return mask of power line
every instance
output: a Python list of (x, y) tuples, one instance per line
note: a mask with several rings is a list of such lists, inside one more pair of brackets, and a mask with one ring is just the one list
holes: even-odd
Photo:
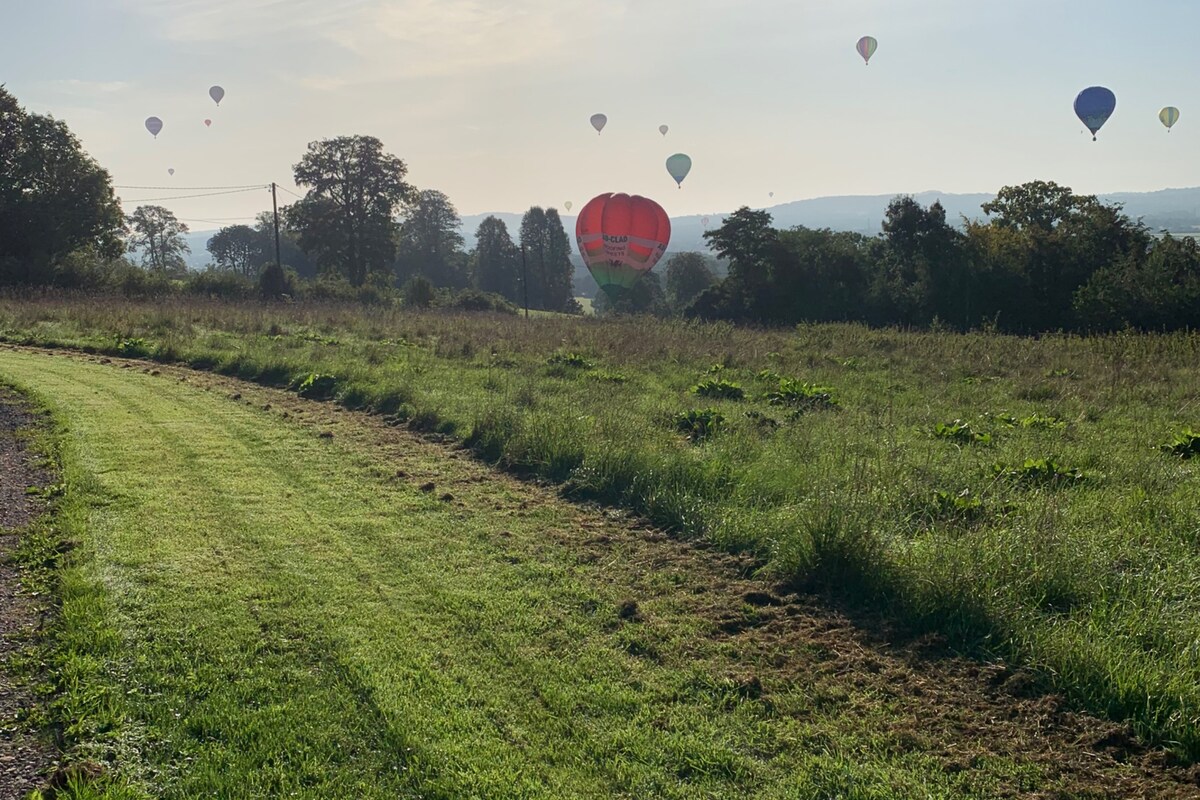
[(240, 189), (204, 193), (198, 194), (175, 196), (151, 198), (143, 198), (126, 201), (131, 202), (141, 203), (188, 199), (218, 196), (243, 193), (263, 190), (269, 188), (269, 185), (263, 185)]
[(292, 191), (281, 185), (277, 185), (277, 189), (278, 188), (289, 194), (302, 200), (305, 199), (304, 196)]
[(175, 186), (131, 186), (115, 185), (111, 187), (115, 189), (140, 190), (151, 190), (196, 191), (219, 190), (267, 188), (268, 184), (262, 184), (260, 185), (222, 186), (195, 186), (191, 187)]

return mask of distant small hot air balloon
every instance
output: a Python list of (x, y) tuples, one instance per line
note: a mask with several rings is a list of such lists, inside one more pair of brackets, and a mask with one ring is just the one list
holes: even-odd
[(596, 130), (598, 134), (603, 130), (607, 122), (607, 118), (605, 114), (598, 113), (591, 116), (590, 120), (591, 124)]
[(1094, 86), (1082, 90), (1077, 96), (1074, 102), (1074, 110), (1077, 116), (1093, 134), (1093, 140), (1096, 141), (1096, 134), (1114, 112), (1116, 104), (1116, 98), (1112, 91), (1103, 87)]
[(576, 238), (582, 258), (600, 287), (614, 299), (635, 284), (641, 276), (650, 271), (663, 255), (670, 240), (671, 225), (668, 216), (659, 204), (647, 198), (635, 195), (605, 193), (594, 198), (585, 205), (577, 219)]
[(163, 124), (162, 120), (153, 116), (146, 119), (145, 124), (146, 129), (156, 138), (163, 128)]
[(666, 167), (668, 172), (676, 181), (680, 188), (683, 181), (691, 170), (692, 164), (690, 157), (685, 154), (678, 153), (669, 157), (666, 161)]
[(168, 174), (172, 176), (176, 173), (174, 168), (169, 168), (168, 170)]
[(1165, 107), (1160, 111), (1159, 118), (1162, 123), (1167, 128), (1168, 132), (1179, 119), (1180, 113), (1178, 109), (1174, 107)]
[(772, 198), (773, 198), (774, 194), (773, 190), (772, 192), (769, 192), (769, 197)]
[(225, 95), (225, 91), (222, 87), (214, 85), (209, 90), (209, 95), (218, 106)]
[(660, 125), (658, 129), (661, 135), (666, 136), (669, 130), (669, 126), (665, 125)]
[(867, 65), (869, 65), (869, 61), (876, 51), (878, 46), (877, 40), (873, 37), (869, 36), (864, 36), (856, 43), (856, 49)]
[(710, 218), (706, 216), (701, 219), (702, 225), (706, 230), (709, 224), (710, 220)]
[(206, 119), (205, 118), (204, 123), (206, 127), (211, 127), (212, 121), (211, 119)]
[(569, 212), (571, 209), (573, 204), (572, 201), (565, 201), (564, 204), (564, 208)]

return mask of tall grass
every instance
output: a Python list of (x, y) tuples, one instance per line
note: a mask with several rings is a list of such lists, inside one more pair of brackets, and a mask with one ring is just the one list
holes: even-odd
[[(1161, 448), (1200, 423), (1200, 335), (1017, 338), (983, 334), (916, 333), (833, 324), (767, 332), (691, 322), (425, 313), (331, 305), (262, 306), (171, 300), (156, 304), (60, 297), (0, 302), (0, 334), (5, 340), (183, 362), (388, 415), (422, 429), (458, 434), (484, 459), (563, 483), (564, 491), (632, 509), (680, 534), (755, 555), (766, 572), (800, 588), (836, 592), (850, 602), (883, 609), (915, 630), (942, 630), (959, 646), (1024, 662), (1082, 707), (1131, 722), (1140, 733), (1191, 760), (1200, 758), (1200, 464)], [(709, 409), (724, 419), (710, 434), (690, 437), (676, 427), (677, 414)], [(694, 387), (725, 381), (742, 389), (696, 392)], [(971, 436), (938, 435), (943, 431), (966, 423)]]

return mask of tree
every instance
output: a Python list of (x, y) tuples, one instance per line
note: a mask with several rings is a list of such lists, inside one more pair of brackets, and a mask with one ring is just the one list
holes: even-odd
[(719, 291), (707, 290), (696, 298), (695, 309), (707, 318), (721, 318), (737, 320), (757, 319), (765, 321), (767, 310), (775, 300), (770, 289), (774, 269), (780, 257), (778, 233), (771, 225), (772, 217), (767, 211), (754, 211), (744, 206), (726, 218), (720, 228), (704, 233), (710, 249), (729, 262), (729, 274)]
[[(292, 269), (301, 277), (312, 279), (318, 275), (318, 265), (300, 246), (297, 233), (287, 226), (287, 215), (281, 214), (280, 237), (280, 260), (285, 268)], [(274, 214), (267, 210), (256, 215), (255, 230), (263, 238), (264, 250), (261, 261), (254, 267), (260, 270), (275, 260), (275, 241)]]
[(139, 206), (128, 219), (132, 234), (129, 240), (129, 251), (141, 253), (143, 266), (155, 273), (176, 276), (185, 274), (187, 269), (183, 254), (191, 251), (183, 236), (189, 229), (187, 225), (179, 221), (172, 212), (162, 206)]
[(524, 271), (527, 276), (529, 307), (578, 314), (581, 309), (574, 299), (572, 281), (573, 267), (570, 260), (570, 244), (557, 211), (553, 209), (545, 210), (539, 207), (531, 207), (522, 218), (520, 238), (526, 264)]
[(615, 300), (607, 292), (599, 291), (593, 301), (593, 309), (596, 314), (602, 316), (616, 313), (631, 314), (649, 314), (657, 316), (666, 316), (670, 311), (665, 293), (658, 274), (652, 271), (643, 275), (627, 290), (622, 290)]
[(966, 328), (970, 315), (969, 277), (962, 251), (962, 235), (946, 222), (945, 209), (936, 201), (926, 209), (909, 196), (898, 196), (889, 203), (882, 228), (886, 247), (882, 269), (876, 273), (872, 304), (878, 316), (907, 324), (927, 324), (936, 317)]
[(427, 278), (436, 286), (460, 289), (467, 285), (466, 257), (463, 248), (464, 240), (460, 231), (462, 223), (456, 209), (445, 194), (436, 190), (423, 190), (417, 194), (398, 229), (396, 267), (401, 282), (419, 274)]
[(206, 246), (218, 268), (234, 272), (242, 276), (253, 277), (257, 275), (261, 266), (267, 262), (268, 242), (262, 233), (246, 225), (236, 225), (222, 228), (209, 239)]
[(789, 324), (802, 321), (844, 321), (863, 319), (871, 267), (883, 260), (877, 251), (881, 249), (879, 241), (855, 232), (835, 232), (828, 229), (812, 229), (799, 226), (779, 233), (780, 254), (771, 285), (775, 301), (772, 305), (771, 319)]
[(367, 136), (351, 136), (312, 142), (303, 158), (294, 167), (294, 180), (298, 186), (310, 187), (306, 197), (285, 209), (288, 226), (298, 232), (300, 245), (307, 252), (314, 254), (321, 269), (339, 271), (354, 287), (362, 286), (371, 272), (388, 270), (394, 261), (394, 219), (397, 208), (412, 197), (414, 189), (404, 180), (408, 167), (398, 158), (385, 152), (378, 138)]
[(716, 282), (716, 277), (704, 255), (694, 252), (686, 252), (673, 255), (668, 261), (665, 268), (666, 286), (666, 298), (672, 308), (678, 311), (683, 309), (698, 295)]
[(71, 253), (87, 249), (101, 257), (118, 258), (122, 252), (123, 214), (114, 195), (108, 173), (84, 152), (79, 142), (64, 123), (47, 116), (26, 113), (9, 92), (0, 85), (0, 282), (43, 283), (51, 281), (51, 265)]
[(497, 293), (517, 303), (521, 303), (519, 287), (520, 275), (520, 253), (510, 236), (504, 221), (494, 216), (488, 216), (481, 222), (476, 235), (477, 244), (472, 256), (472, 273), (474, 285), (482, 291)]
[(993, 218), (986, 224), (968, 224), (967, 240), (976, 262), (978, 292), (987, 317), (999, 315), (1001, 327), (1009, 331), (1030, 332), (1076, 327), (1077, 323), (1075, 298), (1080, 288), (1089, 283), (1095, 273), (1131, 257), (1138, 264), (1149, 250), (1150, 238), (1146, 227), (1121, 213), (1120, 206), (1104, 204), (1092, 195), (1076, 195), (1068, 188), (1052, 183), (1037, 181), (1014, 187), (1003, 187), (994, 202), (982, 206)]

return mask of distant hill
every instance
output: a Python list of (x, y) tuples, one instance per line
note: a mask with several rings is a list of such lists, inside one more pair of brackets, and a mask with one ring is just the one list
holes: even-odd
[[(870, 235), (878, 233), (888, 204), (897, 194), (882, 194), (866, 196), (839, 196), (808, 199), (767, 207), (777, 228), (785, 229), (800, 225), (808, 227), (859, 232)], [(1200, 232), (1200, 187), (1163, 190), (1145, 193), (1125, 192), (1100, 195), (1102, 201), (1122, 204), (1126, 213), (1135, 218), (1139, 218), (1153, 230), (1167, 230), (1178, 233)], [(975, 193), (959, 194), (925, 190), (911, 195), (924, 206), (939, 200), (946, 209), (948, 219), (958, 222), (964, 217), (971, 219), (982, 218), (981, 204), (994, 198), (994, 194)], [(672, 217), (672, 237), (670, 252), (705, 250), (703, 215)], [(502, 219), (515, 239), (519, 230), (522, 213), (494, 212), (463, 216), (463, 232), (468, 249), (473, 247), (477, 228), (488, 215)], [(192, 251), (187, 263), (194, 269), (201, 269), (210, 262), (205, 245), (215, 231), (193, 231), (186, 237)], [(569, 235), (573, 233), (576, 217), (559, 212)], [(721, 225), (723, 213), (708, 214), (710, 229)]]

